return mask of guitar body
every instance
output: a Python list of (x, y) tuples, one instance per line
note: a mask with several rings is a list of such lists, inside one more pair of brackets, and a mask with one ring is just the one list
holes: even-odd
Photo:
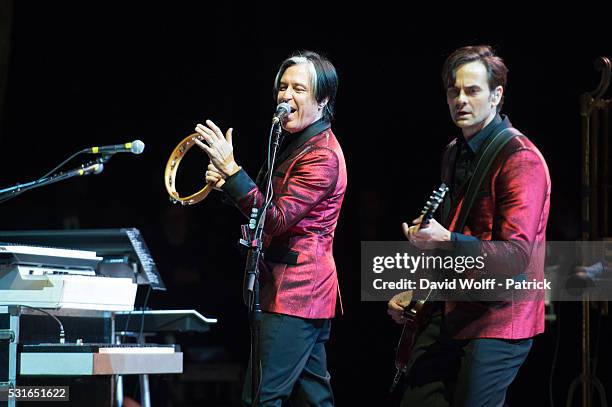
[(396, 369), (400, 370), (403, 374), (406, 372), (413, 348), (417, 338), (431, 320), (431, 316), (434, 309), (434, 303), (421, 300), (412, 302), (404, 310), (404, 317), (407, 319), (403, 326), (402, 331), (396, 351), (395, 363)]
[(435, 307), (435, 303), (422, 300), (417, 301), (412, 301), (404, 310), (404, 316), (406, 321), (403, 325), (402, 332), (396, 349), (395, 362), (396, 371), (389, 393), (393, 393), (402, 375), (407, 372), (409, 363), (415, 343), (418, 337), (422, 332), (430, 321)]

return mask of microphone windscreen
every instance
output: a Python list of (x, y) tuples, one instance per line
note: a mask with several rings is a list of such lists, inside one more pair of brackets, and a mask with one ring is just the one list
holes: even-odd
[(286, 112), (284, 113), (287, 114), (291, 113), (292, 109), (290, 105), (288, 103), (284, 102), (279, 104), (278, 105), (276, 110), (277, 114), (278, 114), (282, 112)]
[(144, 151), (145, 145), (141, 140), (134, 140), (132, 143), (131, 151), (135, 154), (140, 154)]

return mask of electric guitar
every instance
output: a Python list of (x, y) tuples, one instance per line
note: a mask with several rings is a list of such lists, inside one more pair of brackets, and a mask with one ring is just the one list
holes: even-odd
[[(401, 335), (396, 350), (395, 362), (396, 372), (389, 393), (393, 393), (401, 377), (407, 370), (410, 357), (415, 340), (430, 320), (431, 312), (434, 305), (428, 299), (433, 291), (431, 288), (423, 300), (411, 301), (409, 305), (404, 308), (403, 315), (405, 319), (403, 326)], [(436, 189), (435, 189), (423, 208), (421, 212), (421, 222), (418, 227), (419, 228), (423, 225), (427, 225), (444, 198), (449, 189), (444, 182)]]

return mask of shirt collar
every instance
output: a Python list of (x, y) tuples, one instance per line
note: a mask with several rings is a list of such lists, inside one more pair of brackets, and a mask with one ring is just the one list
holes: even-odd
[(291, 134), (287, 132), (283, 132), (284, 139), (276, 162), (279, 163), (285, 160), (289, 154), (297, 149), (314, 136), (330, 128), (331, 124), (328, 120), (321, 118), (299, 132)]
[(488, 138), (492, 135), (499, 125), (508, 120), (508, 118), (503, 119), (498, 112), (491, 122), (478, 132), (466, 142), (465, 138), (461, 137), (458, 139), (468, 146), (470, 151), (475, 155), (478, 150)]
[[(332, 127), (328, 119), (321, 118), (299, 132), (293, 134), (283, 131), (283, 138), (275, 163), (275, 168), (290, 156), (292, 152), (293, 152), (313, 137)], [(261, 168), (256, 179), (256, 184), (260, 186), (267, 172), (267, 163), (264, 163)]]
[(312, 123), (307, 127), (300, 131), (296, 133), (289, 133), (285, 131), (282, 133), (289, 143), (297, 140), (301, 140), (306, 141), (312, 137), (331, 127), (331, 125), (329, 121), (323, 118), (322, 118)]

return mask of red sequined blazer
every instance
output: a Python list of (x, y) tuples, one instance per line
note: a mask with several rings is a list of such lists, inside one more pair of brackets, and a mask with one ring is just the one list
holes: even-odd
[[(535, 278), (542, 281), (544, 272), (545, 238), (551, 188), (551, 183), (547, 165), (542, 155), (530, 140), (522, 135), (512, 139), (497, 156), (477, 195), (463, 230), (454, 230), (464, 197), (460, 194), (449, 214), (448, 230), (460, 233), (457, 237), (458, 242), (478, 239), (481, 253), (487, 253), (487, 263), (504, 277), (514, 277), (520, 275), (529, 281)], [(445, 319), (450, 332), (456, 339), (487, 338), (521, 339), (531, 337), (544, 331), (544, 301), (531, 299), (522, 301), (488, 302), (447, 302), (445, 306)], [(451, 183), (458, 143), (454, 139), (447, 147), (443, 156), (442, 177), (446, 183)], [(511, 125), (506, 119), (496, 132)]]
[[(273, 173), (273, 200), (268, 209), (264, 228), (265, 238), (264, 263), (260, 269), (261, 294), (260, 301), (262, 310), (313, 319), (334, 317), (337, 299), (339, 293), (336, 269), (332, 249), (334, 234), (347, 184), (347, 172), (342, 150), (327, 121), (318, 121), (298, 134), (288, 134)], [(243, 169), (226, 180), (223, 189), (243, 214), (249, 216), (253, 207), (261, 208), (264, 200), (263, 190), (255, 184)], [(265, 178), (261, 172), (258, 181)]]

